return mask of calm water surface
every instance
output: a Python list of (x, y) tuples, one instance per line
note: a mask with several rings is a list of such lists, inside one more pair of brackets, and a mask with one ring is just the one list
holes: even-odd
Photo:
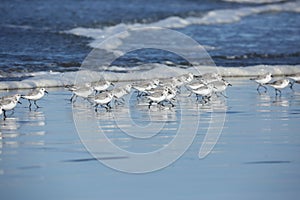
[[(148, 152), (162, 147), (170, 142), (175, 136), (181, 118), (180, 109), (190, 110), (186, 117), (198, 108), (201, 122), (193, 144), (183, 156), (169, 167), (156, 172), (140, 175), (121, 173), (104, 166), (88, 153), (79, 138), (73, 121), (72, 106), (68, 100), (70, 96), (69, 92), (59, 88), (49, 90), (50, 94), (38, 103), (44, 108), (30, 111), (26, 107), (28, 102), (24, 101), (8, 119), (0, 121), (1, 138), (0, 143), (0, 193), (6, 199), (97, 199), (101, 198), (118, 199), (138, 199), (142, 196), (147, 199), (161, 198), (168, 199), (197, 199), (201, 198), (210, 199), (230, 198), (235, 199), (293, 199), (299, 195), (300, 175), (299, 169), (300, 161), (299, 153), (300, 149), (299, 121), (300, 115), (300, 88), (297, 84), (294, 92), (288, 89), (284, 90), (281, 97), (276, 98), (273, 90), (269, 89), (267, 94), (257, 95), (255, 84), (244, 79), (231, 79), (233, 86), (227, 90), (228, 99), (222, 98), (215, 99), (213, 104), (204, 106), (196, 103), (194, 98), (181, 97), (181, 105), (173, 109), (160, 110), (155, 106), (149, 111), (146, 105), (142, 103), (138, 104), (134, 98), (126, 99), (130, 103), (116, 108), (108, 113), (101, 109), (95, 116), (109, 139), (121, 148), (135, 152)], [(199, 160), (198, 153), (208, 127), (211, 116), (211, 107), (217, 104), (226, 112), (226, 118), (222, 134), (213, 150), (205, 159)], [(151, 139), (137, 140), (123, 133), (120, 128), (127, 128), (132, 122), (149, 130), (162, 126), (161, 131)], [(73, 109), (80, 109), (90, 115), (94, 115), (90, 110), (88, 104), (80, 105), (78, 100)], [(107, 159), (127, 159), (118, 157), (110, 152), (103, 151), (100, 157)], [(188, 120), (199, 119), (196, 115), (192, 116)], [(132, 119), (128, 119), (128, 110)], [(119, 128), (115, 125), (117, 118)], [(184, 91), (181, 96), (185, 95)]]

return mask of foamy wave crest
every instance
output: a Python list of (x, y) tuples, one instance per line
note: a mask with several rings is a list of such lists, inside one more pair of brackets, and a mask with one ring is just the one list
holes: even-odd
[[(139, 80), (145, 80), (157, 78), (167, 78), (190, 72), (199, 75), (210, 72), (217, 72), (226, 77), (247, 77), (254, 76), (268, 72), (270, 72), (274, 75), (281, 76), (294, 74), (300, 72), (300, 65), (286, 66), (281, 65), (275, 66), (265, 65), (261, 65), (245, 67), (226, 67), (204, 66), (195, 66), (184, 69), (179, 66), (171, 67), (164, 64), (149, 64), (136, 67), (131, 70), (127, 69), (127, 73), (123, 73), (126, 68), (112, 67), (113, 70), (103, 71), (90, 71), (84, 70), (76, 72), (55, 73), (47, 72), (31, 74), (32, 77), (21, 81), (4, 81), (0, 82), (0, 90), (21, 89), (26, 89), (38, 87), (62, 87), (74, 84), (76, 77), (85, 77), (82, 81), (89, 82), (96, 81), (102, 78), (112, 81), (129, 81), (133, 82)], [(24, 74), (24, 76), (28, 76), (28, 74)]]
[[(135, 24), (125, 24), (123, 23), (113, 26), (101, 28), (88, 28), (78, 27), (64, 32), (66, 33), (93, 38), (94, 40), (88, 45), (94, 48), (98, 48), (99, 44), (111, 36), (121, 33), (123, 34), (118, 35), (118, 39), (114, 38), (114, 41), (107, 42), (105, 47), (107, 51), (112, 51), (122, 45), (124, 41), (130, 34), (130, 30), (140, 28), (150, 27), (173, 28), (183, 28), (193, 24), (204, 25), (218, 24), (233, 23), (238, 21), (245, 17), (252, 15), (257, 14), (268, 12), (300, 12), (300, 1), (295, 2), (290, 2), (286, 3), (274, 4), (252, 7), (244, 7), (237, 9), (223, 9), (210, 11), (201, 17), (191, 17), (183, 18), (175, 16), (170, 17), (153, 23), (147, 24), (133, 23)], [(213, 50), (215, 47), (207, 47), (207, 50)], [(267, 0), (261, 0), (264, 1), (269, 1)], [(100, 46), (103, 48), (103, 45)]]

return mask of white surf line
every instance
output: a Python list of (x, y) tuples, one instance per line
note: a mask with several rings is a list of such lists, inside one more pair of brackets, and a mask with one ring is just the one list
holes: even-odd
[(127, 31), (131, 29), (138, 28), (152, 27), (171, 28), (183, 28), (190, 25), (196, 24), (200, 25), (221, 24), (232, 23), (240, 21), (243, 18), (252, 15), (269, 12), (300, 12), (300, 1), (295, 2), (290, 2), (277, 4), (265, 5), (253, 7), (244, 7), (236, 9), (225, 9), (213, 10), (208, 12), (202, 17), (190, 17), (184, 18), (173, 16), (163, 19), (159, 21), (147, 24), (136, 23), (132, 24), (127, 24), (121, 23), (114, 26), (99, 28), (86, 28), (80, 27), (69, 30), (64, 32), (65, 33), (88, 37), (95, 39), (88, 45), (94, 48), (100, 43), (110, 36), (123, 32), (124, 33), (119, 37), (120, 41), (116, 41), (107, 49), (112, 49), (117, 47), (122, 44), (122, 40), (129, 36)]
[[(137, 71), (129, 73), (122, 73), (107, 71), (102, 71), (90, 73), (89, 71), (85, 71), (58, 73), (47, 73), (37, 74), (33, 77), (20, 81), (4, 81), (0, 82), (0, 90), (25, 89), (29, 89), (39, 87), (43, 87), (47, 88), (52, 87), (63, 87), (69, 85), (73, 85), (75, 81), (75, 77), (80, 74), (84, 77), (86, 77), (89, 82), (98, 81), (100, 76), (106, 80), (114, 82), (132, 82), (142, 80), (148, 80), (158, 78), (162, 79), (183, 74), (187, 74), (189, 72), (195, 73), (195, 68), (191, 67), (186, 69), (177, 68), (170, 72), (167, 66), (163, 64), (153, 64), (155, 67), (149, 70), (143, 71)], [(253, 77), (269, 72), (276, 76), (287, 76), (296, 74), (300, 72), (300, 65), (255, 65), (257, 66), (241, 67), (232, 67), (198, 66), (194, 66), (199, 70), (204, 73), (211, 72), (217, 72), (224, 77)]]

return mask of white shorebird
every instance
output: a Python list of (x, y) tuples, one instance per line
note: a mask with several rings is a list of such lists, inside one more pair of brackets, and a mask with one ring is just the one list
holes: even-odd
[(258, 93), (259, 92), (259, 88), (262, 87), (265, 89), (265, 93), (267, 91), (267, 87), (265, 86), (264, 85), (268, 83), (272, 80), (272, 75), (271, 73), (267, 73), (263, 75), (260, 75), (254, 78), (250, 78), (250, 80), (252, 80), (259, 84), (257, 88)]
[(206, 85), (202, 80), (199, 80), (195, 81), (186, 85), (186, 88), (189, 90), (195, 90)]
[(128, 84), (124, 87), (116, 88), (110, 91), (115, 99), (115, 103), (118, 102), (120, 101), (118, 100), (122, 100), (123, 103), (125, 101), (123, 97), (128, 94), (129, 94), (132, 86), (131, 84)]
[(287, 77), (293, 81), (290, 81), (290, 88), (293, 89), (293, 87), (294, 83), (298, 83), (300, 80), (300, 73), (298, 73), (294, 74), (294, 75)]
[(154, 88), (155, 88), (159, 85), (160, 81), (157, 79), (154, 80), (149, 82), (139, 83), (134, 84), (132, 87), (138, 91), (138, 93), (137, 97), (139, 97), (143, 94), (148, 93), (146, 92)]
[(92, 88), (90, 83), (88, 83), (83, 86), (74, 86), (69, 88), (69, 90), (73, 92), (73, 94), (71, 98), (70, 99), (71, 102), (74, 103), (76, 101), (77, 97), (83, 97), (81, 98), (87, 99), (94, 91), (93, 86)]
[(179, 88), (186, 83), (182, 80), (182, 79), (177, 77), (173, 77), (171, 80), (170, 84), (175, 86), (175, 87)]
[(274, 88), (275, 90), (276, 97), (278, 95), (278, 91), (281, 97), (281, 89), (282, 89), (286, 88), (289, 84), (290, 80), (289, 82), (289, 79), (283, 79), (279, 80), (273, 82), (265, 84), (268, 85)]
[(165, 101), (171, 104), (173, 108), (174, 106), (175, 108), (175, 106), (173, 102), (174, 100), (175, 102), (175, 98), (178, 92), (177, 88), (168, 86), (164, 87), (166, 88), (161, 92), (165, 92), (164, 90), (167, 90), (167, 95), (166, 93)]
[(212, 82), (218, 81), (222, 81), (223, 79), (223, 77), (219, 74), (215, 72), (213, 73), (206, 73), (200, 76), (201, 77), (201, 81), (204, 83), (208, 84)]
[(190, 83), (194, 78), (194, 75), (191, 73), (189, 73), (187, 74), (182, 75), (176, 78), (180, 79), (184, 84)]
[(149, 96), (145, 96), (150, 100), (148, 108), (150, 108), (153, 103), (156, 103), (161, 105), (161, 104), (165, 99), (166, 101), (166, 98), (168, 94), (168, 90), (166, 87), (163, 91), (159, 91), (154, 93)]
[(10, 95), (1, 97), (1, 99), (17, 99), (17, 101), (19, 101), (21, 97), (21, 95), (19, 94), (13, 94), (15, 95)]
[(205, 103), (211, 98), (213, 91), (213, 87), (210, 83), (209, 85), (202, 86), (194, 90), (193, 89), (191, 94), (194, 93), (196, 94), (197, 98), (197, 100), (199, 100), (199, 96), (201, 96), (203, 101), (205, 101)]
[(210, 83), (212, 86), (213, 93), (214, 91), (217, 95), (218, 92), (220, 94), (226, 98), (228, 97), (223, 94), (223, 93), (227, 88), (229, 86), (233, 86), (230, 83), (224, 80), (222, 81), (214, 81)]
[(164, 87), (155, 87), (157, 88), (153, 88), (149, 90), (147, 90), (147, 94), (151, 95), (151, 94), (165, 90)]
[(49, 93), (44, 89), (46, 88), (38, 88), (36, 89), (31, 91), (26, 95), (22, 95), (21, 97), (28, 100), (29, 102), (29, 108), (31, 108), (31, 100), (32, 100), (37, 108), (39, 108), (39, 107), (36, 103), (36, 101), (42, 98), (45, 94), (45, 93)]
[(111, 109), (111, 106), (109, 104), (113, 98), (113, 94), (110, 92), (103, 92), (101, 93), (96, 95), (93, 100), (95, 103), (95, 111), (97, 112), (98, 107), (99, 105), (106, 108), (107, 111)]
[(6, 115), (6, 111), (13, 110), (14, 110), (14, 109), (18, 103), (21, 104), (21, 102), (19, 102), (20, 97), (18, 96), (19, 97), (5, 99), (1, 98), (0, 100), (0, 104), (2, 108), (1, 109), (3, 113), (4, 117), (4, 120), (7, 116)]
[(175, 98), (177, 94), (178, 91), (177, 88), (168, 86), (166, 86), (166, 88), (168, 91), (166, 98), (167, 100), (171, 100)]
[(100, 80), (96, 82), (93, 82), (91, 85), (96, 92), (101, 92), (107, 90), (111, 85), (114, 86), (114, 84), (108, 81), (104, 80)]

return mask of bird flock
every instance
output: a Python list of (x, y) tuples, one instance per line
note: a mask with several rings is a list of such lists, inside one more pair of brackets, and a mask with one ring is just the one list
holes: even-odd
[(145, 99), (148, 103), (148, 108), (155, 104), (164, 107), (168, 105), (175, 108), (176, 96), (181, 93), (181, 88), (184, 87), (190, 92), (190, 96), (194, 94), (197, 98), (197, 101), (201, 101), (203, 103), (209, 102), (211, 97), (215, 94), (219, 96), (221, 95), (227, 97), (222, 93), (226, 90), (227, 86), (231, 86), (231, 84), (222, 78), (222, 76), (216, 73), (208, 73), (201, 76), (196, 76), (190, 73), (166, 79), (157, 79), (140, 82), (137, 82), (116, 87), (113, 83), (103, 80), (91, 83), (87, 83), (80, 86), (72, 86), (68, 88), (73, 94), (70, 100), (74, 104), (79, 96), (80, 98), (86, 99), (94, 105), (96, 113), (99, 107), (104, 107), (108, 112), (112, 107), (112, 105), (117, 105), (126, 103), (124, 97), (129, 94), (133, 89), (136, 93), (136, 99)]
[[(176, 96), (181, 93), (183, 87), (190, 93), (188, 96), (196, 95), (196, 101), (206, 104), (210, 101), (212, 96), (220, 97), (221, 96), (228, 98), (224, 93), (228, 86), (232, 85), (227, 81), (218, 73), (207, 73), (199, 76), (191, 73), (186, 74), (166, 79), (157, 79), (116, 86), (112, 83), (106, 80), (102, 80), (95, 82), (87, 83), (80, 85), (75, 85), (67, 87), (68, 90), (73, 93), (70, 102), (75, 103), (78, 97), (88, 101), (94, 106), (96, 113), (101, 106), (108, 111), (114, 106), (126, 103), (124, 97), (129, 94), (134, 90), (136, 94), (136, 99), (144, 99), (148, 104), (149, 109), (155, 104), (161, 107), (167, 106), (172, 107), (176, 106)], [(0, 115), (3, 115), (4, 120), (7, 118), (6, 111), (13, 111), (17, 104), (22, 104), (19, 99), (27, 99), (29, 103), (29, 110), (32, 106), (32, 101), (36, 108), (39, 108), (37, 101), (44, 97), (45, 93), (49, 93), (43, 88), (36, 88), (25, 95), (17, 94), (0, 97)], [(289, 85), (292, 90), (295, 83), (300, 84), (300, 72), (287, 78), (276, 80), (272, 82), (272, 73), (267, 73), (256, 77), (249, 79), (258, 83), (257, 91), (261, 94), (261, 88), (264, 88), (264, 92), (267, 93), (267, 86), (274, 87), (276, 96), (281, 94), (281, 90), (285, 88)]]
[(8, 111), (14, 111), (14, 109), (17, 105), (18, 104), (22, 104), (20, 101), (21, 97), (23, 99), (27, 99), (29, 103), (29, 109), (31, 109), (32, 104), (32, 100), (37, 108), (41, 108), (37, 105), (36, 101), (42, 98), (45, 94), (45, 93), (49, 93), (44, 89), (46, 88), (36, 88), (25, 95), (17, 94), (12, 95), (4, 96), (0, 98), (0, 115), (3, 114), (5, 120), (7, 116), (6, 113)]
[(260, 89), (261, 87), (264, 88), (264, 92), (266, 93), (267, 91), (267, 87), (265, 86), (269, 86), (275, 89), (275, 95), (278, 96), (278, 95), (281, 96), (281, 90), (287, 87), (288, 85), (293, 91), (293, 86), (295, 83), (300, 84), (300, 73), (298, 73), (292, 76), (290, 76), (286, 78), (280, 79), (273, 81), (272, 80), (273, 77), (271, 73), (269, 71), (268, 73), (249, 79), (254, 81), (259, 84), (258, 85), (257, 89), (258, 93), (261, 93)]

